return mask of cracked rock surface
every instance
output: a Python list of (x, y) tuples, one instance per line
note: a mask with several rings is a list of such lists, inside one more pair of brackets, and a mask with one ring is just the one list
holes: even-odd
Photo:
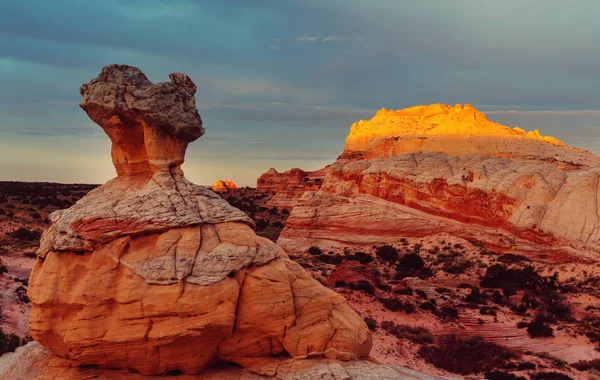
[(103, 368), (131, 369), (147, 375), (177, 371), (197, 375), (218, 361), (233, 362), (249, 367), (278, 358), (348, 360), (369, 356), (371, 336), (365, 323), (350, 307), (342, 296), (321, 285), (274, 243), (255, 234), (252, 220), (209, 190), (186, 181), (180, 168), (187, 143), (199, 137), (204, 131), (194, 101), (195, 84), (184, 74), (171, 74), (171, 83), (151, 84), (139, 69), (121, 65), (104, 67), (99, 77), (82, 86), (83, 108), (105, 131), (113, 143), (112, 156), (118, 177), (91, 192), (69, 209), (51, 215), (52, 225), (44, 234), (27, 290), (33, 306), (29, 326), (32, 337), (59, 358), (69, 361), (69, 366), (94, 365)]

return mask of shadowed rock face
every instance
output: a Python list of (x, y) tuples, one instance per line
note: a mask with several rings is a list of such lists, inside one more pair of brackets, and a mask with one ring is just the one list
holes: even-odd
[(176, 73), (170, 74), (171, 82), (154, 84), (137, 68), (125, 65), (108, 65), (103, 68), (99, 76), (82, 85), (80, 90), (83, 100), (80, 106), (94, 122), (101, 126), (112, 142), (112, 159), (119, 176), (150, 175), (158, 169), (178, 166), (182, 164), (188, 143), (194, 141), (204, 134), (201, 118), (196, 108), (194, 95), (197, 87), (186, 74)]
[(253, 369), (259, 360), (265, 366), (277, 357), (300, 359), (316, 357), (345, 360), (368, 356), (371, 346), (371, 335), (366, 325), (340, 295), (321, 285), (274, 243), (255, 234), (252, 220), (211, 191), (187, 181), (180, 167), (187, 144), (204, 134), (202, 123), (194, 104), (195, 84), (184, 74), (171, 74), (171, 83), (151, 84), (139, 69), (120, 65), (104, 67), (99, 77), (82, 86), (83, 108), (106, 132), (113, 144), (112, 155), (118, 177), (90, 192), (72, 207), (51, 214), (52, 225), (42, 236), (38, 257), (31, 274), (28, 293), (33, 306), (29, 326), (32, 337), (56, 355), (71, 361), (69, 365), (95, 365), (105, 368), (133, 369), (145, 374), (162, 374), (173, 370), (196, 375), (217, 361), (234, 362)]

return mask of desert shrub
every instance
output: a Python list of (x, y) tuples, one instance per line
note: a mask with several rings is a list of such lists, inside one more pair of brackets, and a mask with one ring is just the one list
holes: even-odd
[(403, 302), (396, 298), (379, 298), (379, 300), (383, 305), (386, 308), (392, 311), (398, 311), (402, 308)]
[(31, 258), (36, 258), (37, 256), (38, 255), (34, 252), (29, 251), (22, 254), (26, 257)]
[(318, 247), (314, 246), (312, 246), (308, 249), (308, 253), (312, 255), (318, 255), (322, 254), (322, 250)]
[(481, 295), (480, 290), (478, 287), (472, 287), (471, 290), (470, 294), (468, 294), (465, 298), (466, 301), (472, 303), (478, 304), (482, 304), (485, 303)]
[(472, 260), (459, 260), (458, 262), (447, 265), (442, 267), (442, 270), (447, 273), (452, 274), (462, 274), (466, 272), (466, 270), (476, 265), (475, 264)]
[(435, 305), (432, 303), (428, 301), (420, 304), (420, 309), (428, 311), (435, 311), (436, 309)]
[(368, 294), (373, 295), (375, 294), (375, 290), (371, 283), (369, 281), (365, 280), (360, 280), (357, 282), (351, 282), (347, 285), (353, 290), (356, 290), (361, 291)]
[(377, 322), (372, 318), (368, 317), (364, 319), (364, 320), (368, 328), (373, 331), (376, 330), (377, 326)]
[(393, 322), (389, 321), (384, 321), (381, 326), (384, 330), (395, 336), (400, 339), (407, 339), (415, 343), (420, 344), (429, 344), (434, 342), (433, 336), (428, 329), (422, 327), (418, 327), (406, 325), (397, 325)]
[(21, 286), (19, 286), (15, 291), (19, 300), (23, 303), (29, 303), (30, 301), (29, 297), (27, 295), (27, 290), (25, 287)]
[(559, 372), (540, 372), (533, 374), (534, 375), (530, 378), (533, 380), (572, 380), (574, 379), (569, 376)]
[(457, 287), (457, 289), (461, 289), (472, 288), (472, 285), (471, 285), (467, 283), (460, 283)]
[(412, 295), (413, 293), (413, 292), (412, 288), (408, 287), (404, 287), (404, 288), (395, 289), (394, 292), (394, 294), (403, 295)]
[(458, 310), (454, 307), (447, 305), (441, 307), (441, 311), (446, 314), (446, 315), (452, 319), (457, 319), (459, 314)]
[(535, 370), (536, 368), (536, 364), (531, 362), (520, 362), (519, 364), (518, 362), (517, 369), (520, 370)]
[(13, 352), (20, 346), (22, 342), (20, 337), (14, 334), (6, 334), (0, 330), (0, 355), (9, 352)]
[(426, 267), (424, 261), (418, 253), (413, 252), (404, 255), (397, 264), (395, 268), (396, 272), (395, 279), (400, 280), (407, 277), (417, 277), (422, 279), (427, 278), (432, 276), (433, 274), (430, 268)]
[(493, 343), (485, 342), (481, 336), (474, 336), (464, 339), (462, 339), (454, 335), (450, 335), (438, 339), (435, 345), (423, 346), (418, 351), (423, 358), (437, 367), (455, 373), (466, 375), (483, 372), (489, 372), (496, 368), (503, 368), (512, 359), (520, 357), (517, 353), (509, 349)]
[(486, 272), (479, 285), (485, 288), (502, 288), (506, 286), (512, 286), (518, 289), (527, 289), (541, 291), (549, 291), (557, 288), (558, 284), (558, 279), (557, 274), (552, 276), (544, 277), (538, 274), (531, 265), (523, 268), (514, 268), (508, 269), (504, 266), (500, 264), (494, 264), (486, 270)]
[(338, 265), (342, 263), (344, 259), (344, 256), (340, 255), (336, 255), (320, 254), (317, 259), (322, 262), (327, 264)]
[(591, 341), (596, 343), (600, 343), (600, 317), (586, 317), (580, 322), (580, 326), (582, 327), (585, 332), (585, 334)]
[(6, 211), (5, 210), (0, 208), (0, 216), (5, 215), (6, 215)]
[(265, 219), (258, 219), (255, 224), (256, 228), (256, 231), (261, 231), (265, 230), (268, 225), (269, 225), (269, 221)]
[(426, 292), (420, 289), (416, 289), (415, 291), (418, 296), (423, 299), (426, 300), (428, 299)]
[(494, 371), (490, 372), (486, 372), (484, 377), (488, 380), (526, 380), (526, 378), (521, 376), (518, 376), (512, 373), (501, 371)]
[(442, 287), (438, 287), (434, 290), (438, 293), (442, 293), (440, 294), (447, 293), (452, 293), (452, 290), (448, 288)]
[(412, 252), (414, 253), (409, 253), (402, 256), (396, 268), (397, 271), (419, 271), (424, 267), (425, 263), (419, 254)]
[(334, 285), (335, 288), (342, 287), (346, 287), (347, 284), (346, 283), (344, 280), (337, 280)]
[(495, 307), (482, 306), (479, 310), (479, 311), (481, 315), (485, 315), (496, 316), (497, 314), (497, 308)]
[(10, 233), (9, 235), (14, 238), (25, 241), (32, 241), (39, 240), (41, 235), (38, 231), (34, 231), (21, 227), (16, 230)]
[(512, 296), (517, 294), (517, 287), (512, 284), (505, 284), (502, 288), (502, 295), (503, 293), (504, 297), (509, 298)]
[(6, 266), (5, 265), (1, 265), (0, 263), (0, 275), (6, 273), (8, 273), (8, 270)]
[(386, 262), (392, 263), (397, 261), (399, 256), (397, 249), (390, 245), (383, 245), (376, 248), (376, 255), (381, 259)]
[(288, 210), (285, 208), (281, 210), (281, 214), (285, 215), (289, 215), (289, 210)]
[(553, 330), (551, 326), (547, 324), (542, 316), (539, 315), (528, 325), (527, 330), (528, 334), (532, 337), (546, 337), (553, 336)]
[(391, 290), (391, 286), (387, 284), (379, 283), (381, 284), (377, 284), (376, 287), (381, 290), (386, 292), (390, 292)]
[(407, 314), (412, 314), (416, 312), (416, 307), (414, 304), (406, 302), (407, 303), (403, 303), (402, 307), (402, 311), (403, 311)]
[(600, 371), (600, 359), (596, 359), (592, 360), (583, 360), (572, 364), (570, 365), (580, 371), (588, 371), (593, 369), (599, 371)]
[(500, 255), (497, 259), (497, 261), (507, 264), (511, 264), (518, 263), (524, 261), (529, 261), (529, 259), (523, 255), (511, 253), (507, 253), (507, 254)]
[(529, 326), (529, 322), (524, 321), (520, 321), (515, 325), (520, 329), (525, 328)]
[(357, 261), (362, 264), (365, 265), (373, 261), (374, 259), (372, 255), (363, 252), (357, 251), (359, 252), (354, 252), (353, 254), (349, 255), (346, 256), (346, 260), (349, 261)]
[(558, 320), (567, 321), (572, 320), (572, 310), (571, 305), (566, 299), (555, 292), (552, 292), (548, 297), (545, 303), (544, 308), (544, 312), (552, 316), (554, 322)]

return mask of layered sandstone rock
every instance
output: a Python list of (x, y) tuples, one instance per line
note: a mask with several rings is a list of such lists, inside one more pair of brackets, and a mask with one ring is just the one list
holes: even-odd
[[(427, 375), (410, 369), (367, 361), (350, 361), (344, 362), (322, 359), (308, 360), (279, 359), (269, 363), (259, 370), (260, 375), (238, 367), (221, 367), (208, 370), (197, 376), (173, 375), (162, 375), (160, 379), (179, 380), (220, 380), (225, 379), (248, 380), (274, 379), (283, 380), (400, 380), (432, 380), (449, 378)], [(16, 352), (7, 354), (0, 357), (0, 380), (32, 379), (36, 380), (76, 379), (129, 380), (156, 379), (156, 376), (146, 376), (127, 371), (111, 370), (89, 367), (70, 367), (68, 361), (60, 360), (52, 356), (50, 352), (42, 347), (36, 342), (31, 342), (25, 346), (18, 348)]]
[(497, 250), (523, 252), (543, 259), (564, 260), (576, 258), (600, 259), (600, 193), (599, 188), (600, 168), (568, 172), (546, 163), (527, 163), (481, 155), (450, 156), (439, 153), (410, 153), (383, 159), (337, 163), (331, 167), (319, 192), (307, 192), (293, 210), (277, 243), (290, 252), (303, 252), (314, 244), (324, 249), (367, 246), (398, 241), (403, 236), (425, 236), (442, 232), (478, 242)]
[(257, 191), (272, 192), (276, 193), (267, 201), (267, 207), (276, 207), (280, 209), (291, 209), (295, 206), (297, 202), (306, 191), (316, 191), (320, 189), (329, 166), (324, 168), (310, 173), (297, 168), (281, 173), (277, 172), (274, 168), (270, 168), (268, 171), (261, 175), (257, 181)]
[(82, 86), (83, 110), (106, 131), (113, 144), (112, 155), (118, 177), (92, 191), (68, 210), (58, 211), (51, 216), (52, 226), (44, 233), (29, 283), (29, 295), (32, 305), (30, 324), (31, 335), (56, 356), (70, 360), (71, 365), (94, 365), (106, 368), (132, 369), (145, 374), (162, 374), (173, 370), (195, 375), (217, 361), (233, 362), (252, 367), (258, 362), (263, 366), (275, 357), (299, 359), (318, 357), (346, 360), (367, 356), (371, 346), (371, 336), (365, 324), (340, 295), (322, 286), (273, 243), (255, 235), (252, 220), (212, 192), (186, 180), (181, 169), (187, 144), (203, 135), (202, 123), (195, 106), (193, 82), (183, 74), (171, 74), (171, 83), (151, 84), (139, 69), (121, 64), (104, 67), (100, 76)]
[(343, 153), (337, 162), (346, 162), (358, 159), (385, 158), (407, 153), (426, 152), (438, 152), (456, 156), (471, 154), (480, 154), (526, 161), (548, 162), (566, 170), (575, 170), (600, 166), (600, 158), (587, 151), (567, 146), (552, 136), (543, 136), (536, 130), (527, 132), (518, 127), (512, 128), (490, 121), (485, 115), (468, 104), (452, 106), (439, 104), (424, 106), (418, 106), (396, 111), (383, 109), (377, 112), (371, 120), (362, 120), (353, 124), (347, 137)]
[(212, 189), (213, 191), (218, 192), (224, 192), (233, 191), (237, 190), (237, 186), (232, 181), (224, 180), (218, 180), (213, 184)]

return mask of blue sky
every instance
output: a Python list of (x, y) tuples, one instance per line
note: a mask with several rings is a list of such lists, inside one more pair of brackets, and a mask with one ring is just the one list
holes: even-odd
[(5, 1), (0, 0), (0, 180), (15, 180), (102, 183), (115, 175), (109, 156), (109, 142), (101, 130), (78, 108), (80, 84), (96, 76), (106, 63), (124, 63), (140, 67), (153, 82), (166, 81), (170, 72), (186, 72), (198, 84), (197, 102), (207, 133), (189, 148), (184, 170), (189, 179), (204, 185), (225, 178), (242, 185), (254, 185), (256, 178), (270, 167), (316, 169), (332, 162), (341, 150), (351, 122), (370, 117), (379, 107), (398, 109), (417, 104), (441, 103), (470, 103), (487, 113), (492, 120), (552, 135), (600, 154), (600, 74), (600, 22), (600, 0), (516, 0), (492, 1), (470, 0), (301, 0), (204, 0)]

